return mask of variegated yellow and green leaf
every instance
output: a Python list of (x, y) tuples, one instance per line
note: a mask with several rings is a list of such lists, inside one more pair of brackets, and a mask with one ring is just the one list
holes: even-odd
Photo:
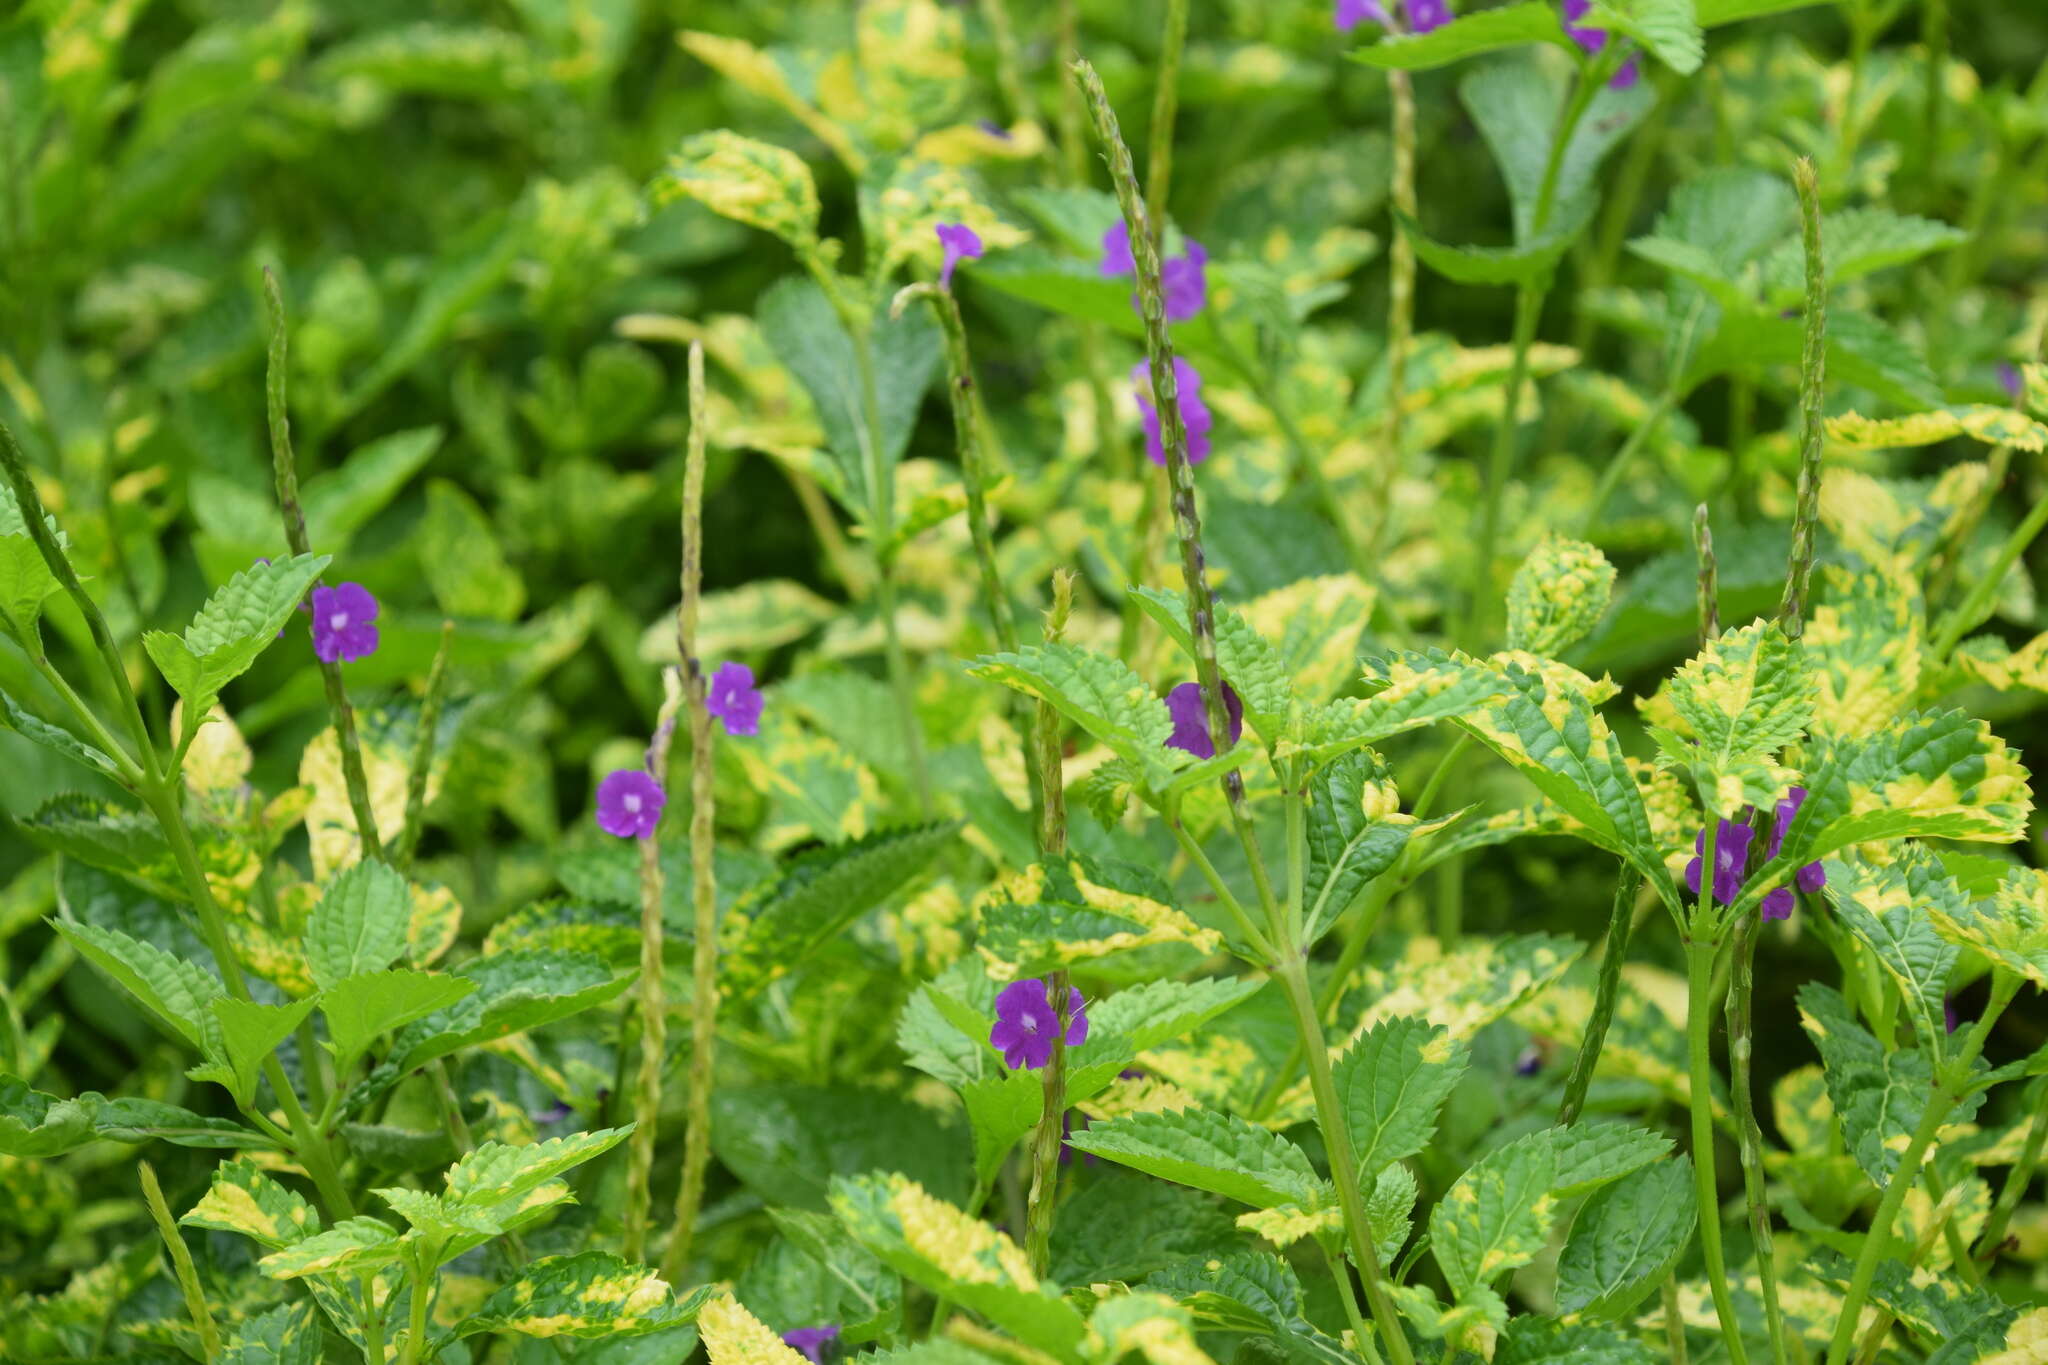
[(1119, 1361), (1134, 1353), (1152, 1365), (1215, 1365), (1212, 1359), (1197, 1343), (1192, 1315), (1183, 1305), (1164, 1294), (1152, 1292), (1129, 1292), (1100, 1300), (1090, 1316), (1084, 1350), (1092, 1360)]
[(274, 1279), (292, 1279), (318, 1275), (361, 1274), (397, 1262), (403, 1254), (399, 1235), (383, 1221), (361, 1216), (345, 1219), (326, 1231), (313, 1234), (266, 1256), (258, 1263), (264, 1274)]
[(1050, 703), (1059, 713), (1104, 744), (1152, 781), (1167, 781), (1174, 770), (1192, 760), (1190, 755), (1166, 747), (1174, 726), (1159, 693), (1119, 659), (1070, 645), (1027, 646), (1016, 652), (983, 656), (968, 668), (971, 675), (999, 683)]
[(689, 136), (650, 187), (651, 198), (659, 205), (684, 196), (698, 201), (717, 214), (775, 234), (801, 251), (816, 251), (820, 206), (811, 171), (799, 157), (786, 149), (721, 129)]
[(1933, 855), (1918, 845), (1908, 844), (1888, 863), (1878, 864), (1865, 859), (1827, 859), (1825, 893), (1842, 923), (1866, 947), (1897, 988), (1921, 1046), (1939, 1056), (1948, 1034), (1944, 1014), (1950, 979), (1958, 957), (1957, 948), (1938, 927), (1972, 917), (1969, 898), (1945, 873)]
[(1884, 419), (1870, 419), (1853, 412), (1826, 420), (1829, 441), (1853, 449), (1890, 449), (1923, 446), (1965, 436), (1988, 445), (2004, 445), (2035, 452), (2048, 449), (2048, 426), (2012, 409), (1981, 405), (1969, 405)]
[(1759, 621), (1717, 637), (1670, 679), (1667, 692), (1679, 729), (1655, 732), (1665, 762), (1689, 768), (1697, 788), (1723, 818), (1734, 818), (1746, 807), (1770, 807), (1790, 784), (1788, 774), (1772, 761), (1777, 752), (1800, 737), (1813, 714), (1815, 689), (1799, 647), (1772, 624)]
[(1170, 892), (1150, 874), (1126, 865), (1097, 865), (1075, 855), (1058, 862), (1037, 864), (991, 886), (976, 906), (980, 927), (977, 946), (992, 975), (1005, 980), (1080, 963), (1124, 950), (1162, 944), (1186, 945), (1205, 955), (1218, 951), (1224, 937), (1167, 903)]
[(1595, 630), (1608, 608), (1617, 571), (1596, 546), (1554, 535), (1545, 536), (1516, 572), (1507, 596), (1509, 648), (1554, 657)]
[(1979, 953), (1990, 960), (1995, 967), (2027, 979), (2037, 988), (2048, 989), (2048, 877), (2036, 868), (2014, 868), (1988, 900), (1971, 900), (1958, 893), (1924, 902), (1923, 907), (1937, 933), (1950, 944)]
[(850, 171), (858, 176), (865, 168), (867, 160), (843, 127), (825, 115), (792, 86), (789, 75), (773, 55), (741, 39), (706, 32), (684, 31), (677, 38), (687, 52), (747, 91), (780, 105), (837, 155)]
[[(1240, 697), (1248, 724), (1270, 743), (1276, 740), (1290, 708), (1293, 692), (1284, 658), (1233, 610), (1218, 607), (1214, 612), (1215, 646), (1219, 675)], [(1195, 673), (1193, 638), (1188, 626), (1187, 601), (1184, 595), (1141, 586), (1129, 589), (1130, 597), (1179, 644), (1187, 675)]]
[(942, 250), (934, 230), (941, 224), (963, 225), (975, 231), (986, 251), (1008, 250), (1029, 240), (1028, 233), (999, 216), (969, 174), (953, 167), (907, 161), (899, 166), (876, 196), (872, 212), (884, 246), (876, 277), (887, 280), (906, 261), (922, 262), (934, 275), (941, 264)]
[(1235, 613), (1261, 640), (1271, 642), (1280, 659), (1282, 675), (1290, 681), (1294, 694), (1310, 705), (1328, 701), (1355, 676), (1358, 639), (1373, 613), (1378, 591), (1352, 573), (1304, 578), (1237, 606)]
[(1921, 681), (1922, 606), (1916, 585), (1903, 575), (1878, 569), (1855, 573), (1830, 565), (1824, 570), (1827, 600), (1813, 610), (1802, 637), (1806, 665), (1817, 686), (1817, 702), (1809, 724), (1814, 731), (1848, 735), (1869, 733), (1888, 723), (1909, 705)]
[(306, 1239), (320, 1230), (321, 1218), (303, 1197), (279, 1183), (248, 1158), (240, 1158), (217, 1166), (208, 1192), (179, 1221), (184, 1225), (240, 1233), (275, 1251)]
[(1258, 1208), (1294, 1207), (1315, 1213), (1334, 1202), (1334, 1192), (1315, 1172), (1304, 1152), (1285, 1137), (1235, 1116), (1202, 1107), (1180, 1111), (1134, 1113), (1071, 1135), (1070, 1144), (1106, 1160)]
[(712, 1365), (805, 1365), (807, 1358), (785, 1343), (781, 1337), (739, 1303), (729, 1292), (716, 1294), (703, 1304), (697, 1313), (697, 1326)]
[[(489, 1330), (545, 1339), (629, 1338), (692, 1323), (715, 1302), (732, 1303), (729, 1295), (714, 1301), (715, 1286), (699, 1286), (679, 1302), (666, 1282), (645, 1266), (635, 1265), (610, 1252), (595, 1250), (568, 1256), (544, 1257), (522, 1268), (518, 1277), (502, 1285), (478, 1310), (464, 1319), (456, 1331), (465, 1337)], [(709, 1347), (715, 1356), (732, 1357), (730, 1340)], [(742, 1352), (750, 1359), (762, 1359), (759, 1353)]]

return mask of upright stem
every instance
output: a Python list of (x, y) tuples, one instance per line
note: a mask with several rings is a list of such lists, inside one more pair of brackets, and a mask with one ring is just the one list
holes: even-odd
[[(1146, 192), (1147, 216), (1162, 234), (1167, 217), (1179, 77), (1189, 17), (1189, 0), (1167, 0), (1160, 55), (1156, 70), (1155, 95), (1151, 121)], [(1154, 246), (1164, 245), (1157, 238)]]
[(455, 624), (445, 619), (423, 696), (409, 774), (404, 820), (392, 854), (392, 865), (403, 874), (409, 873), (423, 824), (426, 795), (446, 688), (446, 678)]
[(2006, 573), (2048, 524), (2048, 495), (2036, 500), (2026, 516), (2001, 547), (1992, 564), (1973, 584), (1963, 600), (1945, 614), (1933, 641), (1932, 654), (1935, 660), (1945, 662), (1970, 628), (1984, 617), (2003, 583)]
[(1796, 642), (1802, 637), (1807, 596), (1815, 554), (1824, 431), (1822, 393), (1825, 377), (1825, 343), (1827, 290), (1821, 238), (1821, 214), (1816, 170), (1810, 157), (1796, 162), (1793, 172), (1802, 214), (1802, 237), (1805, 265), (1805, 330), (1800, 389), (1801, 417), (1801, 461), (1787, 580), (1778, 615), (1786, 636)]
[(1347, 1320), (1351, 1325), (1358, 1351), (1363, 1355), (1368, 1365), (1382, 1365), (1370, 1326), (1361, 1314), (1349, 1272), (1344, 1263), (1342, 1247), (1335, 1239), (1318, 1235), (1317, 1240), (1337, 1290)]
[(710, 1152), (710, 1108), (716, 1035), (718, 927), (714, 858), (713, 734), (706, 699), (706, 683), (696, 642), (701, 586), (701, 516), (706, 427), (702, 348), (693, 344), (689, 364), (690, 427), (682, 513), (683, 561), (682, 601), (677, 618), (678, 645), (686, 689), (692, 741), (690, 842), (695, 935), (693, 954), (692, 1042), (685, 1158), (675, 1207), (674, 1232), (662, 1262), (663, 1276), (673, 1282), (688, 1263)]
[(1702, 645), (1717, 639), (1720, 632), (1718, 616), (1718, 573), (1709, 520), (1709, 509), (1704, 502), (1696, 507), (1694, 522), (1694, 539), (1697, 561), (1697, 602)]
[[(1723, 1245), (1712, 1117), (1712, 987), (1721, 942), (1717, 938), (1687, 943), (1688, 984), (1689, 1104), (1700, 1235), (1710, 1289), (1730, 1361), (1735, 1365), (1747, 1365), (1747, 1357), (1730, 1291)], [(1710, 815), (1706, 868), (1712, 869), (1714, 822)], [(1712, 872), (1703, 873), (1704, 895), (1711, 896)]]
[(1334, 1083), (1330, 1059), (1307, 976), (1305, 956), (1291, 951), (1275, 967), (1289, 1000), (1304, 1047), (1317, 1115), (1350, 1241), (1352, 1257), (1359, 1268), (1372, 1318), (1395, 1365), (1413, 1365), (1413, 1354), (1388, 1292), (1372, 1236), (1360, 1183), (1357, 1160)]
[(436, 1103), (449, 1137), (459, 1157), (475, 1149), (474, 1136), (462, 1112), (460, 1098), (454, 1088), (444, 1059), (437, 1058), (425, 1068)]
[(991, 35), (995, 52), (997, 82), (1013, 120), (1036, 122), (1037, 109), (1028, 86), (1022, 78), (1014, 29), (1009, 16), (1006, 0), (980, 0), (980, 8)]
[(1632, 430), (1620, 449), (1605, 468), (1590, 498), (1583, 526), (1583, 533), (1590, 533), (1596, 525), (1599, 517), (1641, 448), (1661, 429), (1665, 419), (1676, 405), (1680, 395), (1675, 387), (1667, 387), (1657, 398), (1643, 420)]
[[(657, 828), (639, 841), (639, 883), (641, 904), (639, 994), (641, 1041), (635, 1093), (635, 1124), (628, 1151), (628, 1184), (622, 1231), (622, 1254), (629, 1262), (642, 1262), (651, 1212), (651, 1174), (662, 1099), (662, 1078), (666, 1055), (668, 1005), (665, 987), (665, 883)], [(677, 713), (685, 691), (672, 673), (647, 756), (647, 770), (665, 787)]]
[(410, 1288), (407, 1336), (400, 1355), (400, 1365), (416, 1365), (425, 1358), (423, 1354), (428, 1330), (428, 1317), (436, 1279), (417, 1251), (406, 1263)]
[[(1059, 1153), (1064, 1138), (1066, 1045), (1071, 984), (1066, 970), (1053, 972), (1048, 988), (1055, 1019), (1052, 1053), (1042, 1075), (1042, 1110), (1034, 1145), (1033, 1177), (1026, 1205), (1027, 1254), (1037, 1274), (1045, 1274), (1049, 1265), (1049, 1241), (1055, 1214)], [(1038, 842), (1042, 859), (1049, 863), (1065, 855), (1067, 846), (1061, 730), (1057, 711), (1041, 699), (1032, 729), (1033, 769), (1039, 792)], [(1072, 605), (1072, 574), (1060, 572), (1054, 575), (1052, 608), (1047, 612), (1044, 636), (1047, 645), (1063, 640)]]
[(1688, 1365), (1688, 1354), (1684, 1322), (1677, 1291), (1677, 1275), (1675, 1271), (1663, 1281), (1661, 1299), (1670, 1365)]
[(1949, 50), (1947, 0), (1922, 0), (1922, 42), (1927, 50), (1924, 77), (1925, 124), (1924, 129), (1924, 191), (1930, 208), (1937, 202), (1946, 108), (1946, 72)]
[(1515, 464), (1521, 395), (1527, 376), (1527, 359), (1547, 291), (1547, 284), (1523, 284), (1517, 291), (1512, 340), (1512, 357), (1501, 422), (1497, 429), (1489, 464), (1465, 636), (1467, 645), (1478, 649), (1492, 612), (1492, 576), (1504, 491)]
[[(265, 298), (271, 326), (266, 388), (267, 407), (277, 495), (288, 544), (295, 556), (312, 553), (300, 499), (286, 401), (288, 328), (278, 277), (265, 267)], [(339, 662), (318, 661), (324, 687), (337, 732), (344, 780), (365, 858), (381, 859), (382, 851), (355, 724), (354, 713), (346, 693)]]
[[(1389, 310), (1388, 314), (1386, 446), (1392, 474), (1398, 474), (1402, 445), (1406, 363), (1412, 339), (1417, 256), (1411, 238), (1397, 227), (1392, 231), (1389, 256)], [(1412, 221), (1418, 214), (1415, 179), (1416, 108), (1411, 75), (1404, 70), (1388, 70), (1391, 109), (1392, 167), (1390, 197), (1393, 207)]]
[(1753, 961), (1759, 916), (1745, 913), (1735, 926), (1731, 957), (1730, 985), (1726, 1005), (1731, 1100), (1737, 1130), (1745, 1191), (1767, 1324), (1775, 1365), (1788, 1365), (1785, 1324), (1776, 1283), (1774, 1243), (1763, 1156), (1761, 1130), (1756, 1116), (1752, 1088), (1753, 1023), (1752, 1019)]
[(210, 1362), (220, 1357), (221, 1345), (218, 1330), (208, 1305), (190, 1253), (183, 1241), (149, 1161), (141, 1161), (139, 1165), (141, 1183), (148, 1208), (172, 1261), (175, 1274), (189, 1314), (199, 1337), (203, 1360)]
[(2044, 1146), (2048, 1146), (2048, 1079), (2038, 1079), (2031, 1086), (2031, 1104), (2034, 1111), (2020, 1157), (2009, 1170), (1997, 1199), (1985, 1224), (1975, 1251), (1975, 1259), (1988, 1262), (1995, 1258), (2003, 1242), (2013, 1214), (2026, 1193), (2041, 1161)]
[(1963, 1092), (1974, 1063), (1988, 1037), (1990, 1029), (2018, 989), (2019, 979), (2001, 971), (1995, 973), (1991, 998), (1984, 1013), (1965, 1040), (1957, 1055), (1937, 1072), (1936, 1083), (1927, 1094), (1922, 1117), (1886, 1187), (1864, 1238), (1827, 1353), (1827, 1365), (1846, 1365), (1855, 1340), (1855, 1331), (1879, 1261), (1884, 1259), (1893, 1223), (1907, 1195), (1918, 1179), (1927, 1150)]
[(1622, 965), (1625, 961), (1642, 874), (1629, 864), (1623, 863), (1618, 876), (1615, 898), (1598, 983), (1595, 1005), (1567, 1083), (1557, 1122), (1562, 1127), (1575, 1123), (1582, 1112), (1590, 1084), (1618, 999)]

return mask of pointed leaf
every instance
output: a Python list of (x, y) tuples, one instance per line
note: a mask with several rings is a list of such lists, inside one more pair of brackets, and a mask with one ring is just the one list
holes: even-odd
[(1469, 1058), (1465, 1046), (1441, 1029), (1411, 1015), (1385, 1020), (1362, 1034), (1335, 1064), (1334, 1081), (1359, 1164), (1360, 1180), (1373, 1182), (1388, 1165), (1423, 1151), (1434, 1134), (1439, 1110), (1464, 1074)]
[(382, 860), (364, 859), (345, 868), (329, 884), (311, 914), (306, 931), (306, 951), (315, 981), (323, 988), (359, 974), (381, 971), (397, 960), (405, 951), (413, 900), (405, 878)]
[(1307, 1208), (1321, 1205), (1324, 1184), (1312, 1168), (1304, 1151), (1284, 1138), (1235, 1116), (1204, 1108), (1156, 1113), (1136, 1113), (1074, 1133), (1068, 1141), (1075, 1149), (1151, 1174), (1263, 1209), (1291, 1203)]
[(1654, 1162), (1594, 1194), (1580, 1209), (1565, 1244), (1558, 1266), (1558, 1309), (1604, 1321), (1621, 1321), (1672, 1272), (1691, 1240), (1698, 1213), (1690, 1158), (1682, 1153), (1672, 1160)]
[(459, 976), (406, 969), (393, 969), (347, 976), (320, 993), (319, 1004), (328, 1025), (329, 1047), (342, 1071), (347, 1071), (375, 1039), (454, 1004), (476, 991), (476, 982)]
[(275, 1251), (302, 1241), (320, 1231), (321, 1219), (304, 1197), (280, 1184), (249, 1159), (237, 1159), (216, 1167), (209, 1192), (179, 1221), (183, 1225), (240, 1233)]

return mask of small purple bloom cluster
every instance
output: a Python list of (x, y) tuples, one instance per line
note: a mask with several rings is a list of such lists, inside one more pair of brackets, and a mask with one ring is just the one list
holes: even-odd
[[(1750, 852), (1756, 832), (1748, 822), (1723, 819), (1717, 826), (1712, 898), (1723, 906), (1732, 905), (1739, 896), (1750, 875)], [(1775, 805), (1771, 832), (1764, 854), (1764, 862), (1778, 856), (1791, 822), (1808, 794), (1805, 788), (1795, 786)], [(1760, 906), (1763, 918), (1770, 920), (1788, 919), (1795, 903), (1794, 888), (1781, 886), (1766, 894)], [(1826, 885), (1825, 870), (1819, 862), (1811, 862), (1797, 869), (1794, 880), (1798, 892), (1816, 893)], [(1687, 864), (1686, 875), (1688, 888), (1696, 895), (1701, 892), (1705, 853), (1705, 830), (1696, 835), (1696, 856)]]
[[(1333, 21), (1338, 31), (1347, 32), (1368, 20), (1389, 31), (1397, 29), (1397, 24), (1377, 0), (1336, 0)], [(1427, 33), (1448, 23), (1452, 17), (1447, 0), (1403, 0), (1402, 7), (1406, 22), (1405, 31), (1414, 34)]]
[[(596, 799), (596, 822), (605, 833), (621, 838), (648, 838), (656, 832), (667, 796), (657, 777), (642, 767), (613, 770), (599, 784)], [(763, 693), (756, 687), (750, 666), (728, 660), (713, 673), (707, 693), (706, 709), (720, 720), (728, 735), (749, 736), (757, 734), (764, 703)]]
[[(1186, 434), (1187, 459), (1191, 465), (1202, 463), (1210, 453), (1213, 416), (1201, 398), (1202, 380), (1198, 371), (1183, 357), (1176, 355), (1173, 361), (1176, 389), (1176, 402)], [(1154, 464), (1163, 466), (1167, 463), (1159, 414), (1152, 399), (1149, 366), (1140, 361), (1131, 371), (1131, 380), (1145, 430), (1147, 455)]]
[[(1173, 732), (1166, 742), (1167, 746), (1183, 750), (1199, 759), (1212, 758), (1216, 752), (1209, 729), (1204, 698), (1199, 682), (1187, 682), (1174, 687), (1167, 696), (1166, 703), (1173, 722)], [(1229, 741), (1234, 746), (1241, 738), (1243, 727), (1243, 707), (1241, 699), (1228, 684), (1223, 683), (1225, 708), (1230, 730)]]
[(782, 1334), (782, 1341), (805, 1356), (815, 1365), (823, 1365), (825, 1353), (836, 1344), (841, 1329), (838, 1325), (830, 1324), (813, 1327), (796, 1328)]
[[(1209, 255), (1199, 242), (1188, 238), (1183, 255), (1164, 260), (1161, 264), (1161, 282), (1166, 320), (1170, 323), (1186, 321), (1200, 314), (1206, 302), (1206, 266)], [(1103, 256), (1099, 269), (1104, 278), (1134, 277), (1136, 270), (1127, 224), (1120, 219), (1103, 235)], [(1140, 306), (1136, 295), (1131, 299), (1134, 312)]]
[(943, 251), (943, 261), (938, 280), (941, 289), (948, 289), (956, 266), (963, 260), (979, 260), (985, 251), (982, 241), (973, 229), (963, 224), (939, 224), (934, 229)]

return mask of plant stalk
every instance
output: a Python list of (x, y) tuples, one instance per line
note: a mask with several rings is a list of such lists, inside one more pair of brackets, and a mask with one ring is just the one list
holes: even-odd
[(1974, 1254), (1976, 1259), (1988, 1263), (1997, 1256), (2014, 1212), (2026, 1193), (2042, 1159), (2044, 1145), (2048, 1145), (2048, 1079), (2035, 1080), (2032, 1089), (2032, 1105), (2034, 1112), (2019, 1160), (2009, 1169), (1996, 1201), (1982, 1231)]
[(1616, 893), (1597, 987), (1595, 1004), (1566, 1086), (1556, 1123), (1562, 1128), (1574, 1124), (1581, 1114), (1602, 1047), (1618, 1001), (1621, 975), (1631, 934), (1635, 905), (1643, 877), (1633, 866), (1623, 862), (1618, 875)]
[(1736, 1124), (1745, 1193), (1751, 1223), (1755, 1255), (1774, 1365), (1788, 1365), (1786, 1328), (1777, 1287), (1773, 1232), (1763, 1156), (1763, 1140), (1753, 1101), (1753, 960), (1760, 915), (1746, 912), (1736, 921), (1732, 945), (1730, 984), (1725, 1006), (1729, 1058), (1731, 1105)]
[(717, 1013), (718, 913), (714, 864), (713, 732), (706, 700), (706, 681), (696, 645), (701, 592), (703, 472), (706, 436), (702, 345), (692, 345), (689, 364), (690, 421), (682, 513), (683, 557), (682, 601), (677, 618), (678, 645), (686, 691), (692, 743), (690, 841), (695, 938), (693, 951), (692, 1043), (685, 1156), (675, 1208), (675, 1228), (661, 1265), (663, 1277), (673, 1283), (688, 1264), (710, 1153), (710, 1104), (714, 1071)]
[(1801, 460), (1787, 580), (1777, 617), (1787, 637), (1796, 642), (1803, 636), (1807, 598), (1815, 554), (1824, 434), (1822, 395), (1824, 385), (1827, 288), (1821, 238), (1821, 213), (1816, 169), (1811, 158), (1801, 158), (1793, 168), (1802, 216), (1802, 238), (1805, 267), (1805, 317), (1800, 389), (1801, 427)]
[(1160, 55), (1156, 68), (1155, 95), (1151, 121), (1145, 203), (1148, 217), (1162, 235), (1154, 240), (1155, 247), (1162, 247), (1167, 215), (1178, 96), (1178, 84), (1189, 18), (1189, 0), (1167, 0)]
[(1966, 632), (1987, 615), (2008, 571), (2048, 524), (2048, 495), (2036, 500), (2018, 527), (2008, 536), (1991, 565), (1973, 584), (1963, 600), (1945, 614), (1932, 644), (1932, 657), (1943, 664), (1948, 660)]
[(1711, 531), (1707, 504), (1701, 503), (1696, 508), (1694, 520), (1694, 540), (1697, 562), (1697, 602), (1702, 646), (1718, 638), (1720, 631), (1718, 612), (1718, 572)]
[(150, 1162), (142, 1161), (139, 1166), (141, 1184), (149, 1211), (170, 1256), (182, 1296), (199, 1338), (203, 1360), (210, 1362), (219, 1358), (222, 1348), (219, 1333), (203, 1291), (189, 1249), (183, 1241)]
[(407, 796), (403, 823), (392, 853), (393, 866), (403, 874), (409, 874), (423, 826), (427, 792), (442, 708), (445, 699), (447, 674), (454, 632), (454, 621), (444, 620), (440, 637), (425, 687), (408, 777)]
[[(1042, 1075), (1042, 1111), (1034, 1142), (1033, 1173), (1026, 1210), (1026, 1253), (1037, 1274), (1047, 1274), (1050, 1261), (1049, 1243), (1056, 1207), (1059, 1151), (1064, 1141), (1066, 1049), (1071, 984), (1068, 972), (1054, 971), (1047, 989), (1055, 1020), (1052, 1053)], [(1058, 714), (1050, 703), (1040, 700), (1032, 729), (1033, 769), (1039, 791), (1038, 841), (1042, 860), (1049, 863), (1064, 856), (1067, 848), (1062, 741)], [(1062, 571), (1054, 575), (1052, 608), (1046, 614), (1044, 637), (1048, 645), (1063, 640), (1072, 605), (1073, 575)]]
[[(1412, 239), (1396, 225), (1392, 230), (1389, 251), (1389, 302), (1388, 306), (1386, 442), (1390, 478), (1399, 474), (1403, 436), (1406, 366), (1412, 341), (1417, 263)], [(1419, 215), (1415, 184), (1416, 108), (1412, 78), (1405, 70), (1389, 70), (1392, 157), (1390, 195), (1393, 207), (1412, 221)]]
[[(1747, 1356), (1729, 1286), (1723, 1245), (1712, 1117), (1711, 1056), (1712, 988), (1721, 941), (1717, 937), (1687, 942), (1688, 988), (1689, 1104), (1700, 1235), (1710, 1289), (1731, 1365), (1747, 1365)], [(1710, 831), (1702, 870), (1704, 905), (1711, 902), (1715, 848), (1715, 821), (1709, 812)]]
[[(622, 1254), (630, 1263), (643, 1261), (652, 1207), (651, 1176), (662, 1102), (663, 1074), (666, 1057), (668, 1007), (665, 974), (665, 887), (658, 828), (638, 841), (639, 883), (641, 907), (638, 1012), (641, 1034), (635, 1093), (635, 1126), (629, 1143), (626, 1204), (623, 1213)], [(664, 791), (677, 713), (685, 695), (676, 673), (666, 674), (667, 692), (647, 754), (647, 768)]]

